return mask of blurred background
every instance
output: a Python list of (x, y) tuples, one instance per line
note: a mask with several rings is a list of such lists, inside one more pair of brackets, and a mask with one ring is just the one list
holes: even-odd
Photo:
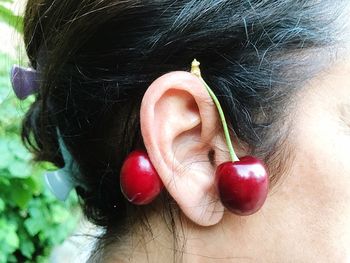
[(34, 98), (30, 97), (24, 101), (19, 101), (14, 94), (10, 83), (9, 74), (12, 65), (17, 64), (27, 66), (28, 62), (22, 40), (22, 19), (24, 6), (26, 1), (12, 0), (0, 0), (0, 263), (15, 262), (82, 262), (90, 250), (96, 230), (82, 219), (75, 193), (71, 193), (69, 199), (64, 203), (57, 200), (45, 187), (43, 180), (44, 170), (56, 168), (44, 163), (39, 165), (31, 162), (31, 156), (21, 143), (20, 138), (20, 121)]

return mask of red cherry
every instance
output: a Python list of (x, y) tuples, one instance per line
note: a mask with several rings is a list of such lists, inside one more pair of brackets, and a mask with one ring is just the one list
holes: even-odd
[(220, 195), (220, 198), (224, 206), (230, 211), (238, 215), (250, 215), (256, 212), (261, 208), (265, 201), (267, 196), (269, 183), (268, 180), (268, 175), (265, 167), (262, 161), (252, 156), (246, 156), (235, 162), (230, 161), (219, 165), (216, 171), (216, 176), (218, 191)]
[(127, 199), (132, 203), (138, 205), (143, 205), (148, 204), (156, 198), (161, 191), (163, 187), (162, 181), (159, 176), (148, 157), (147, 152), (140, 150), (135, 150), (129, 154), (125, 160), (121, 169), (120, 180), (120, 184), (122, 192)]

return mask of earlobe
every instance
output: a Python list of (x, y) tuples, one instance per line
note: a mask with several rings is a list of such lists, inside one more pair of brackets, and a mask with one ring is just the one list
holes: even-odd
[(141, 130), (145, 146), (150, 159), (158, 173), (166, 189), (178, 204), (180, 208), (186, 216), (199, 225), (213, 225), (222, 219), (224, 209), (219, 199), (215, 184), (215, 165), (209, 162), (208, 154), (218, 146), (224, 148), (225, 143), (221, 138), (217, 111), (209, 95), (203, 85), (197, 77), (188, 72), (182, 71), (178, 71), (165, 74), (153, 82), (147, 90), (142, 101), (140, 114), (141, 120)]

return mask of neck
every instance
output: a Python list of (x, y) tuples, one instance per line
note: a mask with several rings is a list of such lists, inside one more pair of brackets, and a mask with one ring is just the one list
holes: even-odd
[[(231, 224), (225, 230), (225, 224), (220, 224), (210, 227), (202, 227), (194, 224), (183, 215), (176, 218), (173, 224), (165, 222), (164, 218), (157, 213), (148, 218), (149, 225), (146, 227), (139, 224), (122, 240), (109, 246), (101, 253), (102, 257), (98, 262), (116, 263), (133, 262), (137, 263), (148, 262), (199, 262), (203, 263), (218, 260), (226, 261), (250, 259), (252, 255), (251, 252), (245, 251), (247, 247), (242, 237), (248, 226), (247, 221), (248, 217), (237, 217), (231, 214), (227, 214), (223, 220), (236, 221), (235, 226)], [(252, 247), (260, 247), (258, 246), (252, 245)], [(250, 221), (254, 219), (249, 217)]]

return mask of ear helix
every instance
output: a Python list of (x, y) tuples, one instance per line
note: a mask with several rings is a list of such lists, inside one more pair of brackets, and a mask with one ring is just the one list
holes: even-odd
[[(269, 183), (267, 170), (263, 162), (257, 158), (250, 156), (244, 156), (239, 160), (233, 149), (225, 117), (220, 104), (217, 98), (213, 92), (202, 78), (199, 67), (200, 63), (194, 58), (191, 67), (191, 73), (197, 76), (202, 82), (217, 107), (222, 124), (231, 160), (221, 164), (217, 168), (215, 174), (215, 182), (222, 204), (231, 212), (238, 215), (250, 215), (256, 212), (261, 208), (265, 201), (267, 196)], [(121, 190), (124, 195), (131, 203), (139, 205), (144, 205), (149, 203), (156, 198), (163, 188), (163, 185), (159, 176), (150, 161), (145, 151), (136, 150), (130, 153), (125, 160), (121, 170), (120, 181)]]

